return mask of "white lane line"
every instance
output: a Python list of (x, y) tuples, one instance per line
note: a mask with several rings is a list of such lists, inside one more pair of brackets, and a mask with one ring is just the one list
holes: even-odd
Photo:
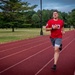
[(15, 64), (7, 68), (0, 72), (1, 73), (2, 73), (18, 65), (22, 63), (23, 62), (24, 62), (29, 59), (33, 57), (46, 50), (50, 48), (52, 46), (50, 46), (46, 48), (30, 56), (26, 58)]
[[(49, 62), (42, 67), (35, 75), (37, 75), (48, 65), (52, 62), (54, 58), (52, 58)], [(65, 46), (60, 53), (63, 51), (64, 51), (64, 49), (68, 47), (75, 39), (73, 39), (70, 43)]]
[[(26, 58), (15, 64), (1, 71), (0, 73), (2, 73), (16, 66), (29, 59), (35, 56), (48, 49), (51, 47), (52, 47), (52, 45), (48, 47), (32, 55)], [(66, 37), (64, 40), (67, 39)], [(69, 37), (68, 36), (68, 38), (69, 38)]]
[(43, 43), (42, 43), (38, 45), (25, 49), (22, 50), (14, 53), (12, 54), (10, 54), (6, 56), (0, 58), (0, 60), (4, 59), (11, 56), (16, 55), (23, 52), (27, 51), (38, 46), (40, 46), (49, 42), (45, 42)]
[[(8, 57), (24, 52), (24, 51), (28, 51), (30, 49), (34, 48), (38, 46), (48, 43), (47, 41), (46, 43), (42, 43), (35, 46), (29, 48), (31, 48), (25, 49), (15, 53), (0, 58), (0, 60), (4, 59)], [(65, 39), (63, 39), (63, 41), (69, 38), (69, 37), (66, 38)], [(50, 41), (49, 41), (50, 42)]]
[[(18, 45), (19, 44), (21, 44), (25, 42), (25, 40), (16, 40), (18, 41), (14, 41), (7, 43), (5, 43), (5, 45), (0, 44), (3, 45), (0, 47), (5, 47), (9, 45), (7, 44), (11, 44), (9, 46), (14, 44), (14, 43)], [(41, 37), (39, 38), (38, 39), (34, 38), (34, 42), (36, 40), (41, 40)], [(30, 40), (26, 39), (30, 42), (27, 43), (32, 42), (33, 39)]]
[[(16, 66), (29, 59), (33, 57), (38, 54), (39, 54), (44, 51), (51, 47), (52, 47), (52, 45), (48, 47), (32, 55), (26, 58), (15, 64), (1, 71), (0, 73), (2, 73)], [(64, 40), (67, 39), (66, 37)]]
[[(31, 41), (30, 43), (19, 46), (7, 49), (0, 51), (1, 52), (3, 52), (14, 49), (14, 48), (18, 48), (31, 44)], [(40, 41), (34, 42), (32, 44), (36, 43), (47, 40), (48, 39), (45, 39)]]
[[(25, 44), (18, 47), (8, 48), (10, 49), (5, 49), (1, 51), (0, 52), (4, 52), (10, 50), (17, 48), (19, 48), (30, 44), (32, 43), (27, 43), (29, 44)], [(41, 41), (35, 41), (37, 42), (33, 42), (36, 43)], [(44, 42), (46, 40), (48, 39), (44, 39)], [(43, 40), (39, 39), (42, 41), (43, 41)], [(35, 40), (36, 40), (36, 39), (35, 38)]]

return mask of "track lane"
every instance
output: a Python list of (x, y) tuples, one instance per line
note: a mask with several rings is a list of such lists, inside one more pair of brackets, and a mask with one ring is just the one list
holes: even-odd
[(31, 39), (18, 41), (16, 42), (17, 41), (9, 43), (0, 45), (0, 52), (5, 50), (15, 48), (20, 46), (25, 45), (36, 42), (41, 41), (46, 39), (48, 38), (45, 38), (49, 36), (43, 36), (36, 38), (32, 39), (34, 38)]
[[(75, 70), (75, 48), (73, 44), (75, 44), (75, 39), (68, 45), (68, 47), (66, 47), (64, 51), (62, 51), (62, 53), (60, 53), (60, 57), (57, 65), (59, 65), (57, 66), (57, 70), (56, 71), (51, 70), (51, 68), (53, 64), (53, 60), (50, 62), (47, 65), (37, 72), (35, 75), (74, 75), (74, 70)], [(71, 48), (71, 47), (73, 47)], [(73, 48), (73, 49), (72, 49)]]
[(72, 38), (71, 37), (71, 39), (72, 39)]
[[(15, 48), (21, 46), (25, 44), (33, 43), (33, 41), (35, 41), (47, 38), (48, 37), (50, 36), (38, 36), (40, 37), (30, 39), (18, 41), (8, 43), (2, 44), (0, 46), (0, 52), (10, 49)], [(62, 37), (65, 37), (71, 34), (70, 32), (66, 32), (68, 33), (64, 36)]]
[[(49, 41), (46, 40), (44, 41), (43, 39), (42, 41), (35, 42), (33, 44), (31, 43), (29, 45), (25, 45), (20, 47), (12, 48), (12, 49), (9, 49), (7, 51), (2, 51), (2, 52), (0, 52), (0, 58), (1, 58), (8, 55), (11, 55), (11, 54), (19, 53), (23, 51), (26, 51), (29, 49), (42, 45), (48, 42), (50, 43)], [(45, 42), (45, 41), (47, 41), (47, 42)]]
[[(27, 51), (28, 49), (42, 45), (45, 43), (44, 41), (49, 42), (50, 39), (48, 39), (43, 41), (43, 40), (39, 42), (39, 41), (38, 42), (34, 42), (33, 44), (31, 43), (27, 45), (25, 45), (20, 47), (16, 47), (16, 48), (8, 49), (7, 51), (5, 50), (5, 51), (0, 52), (0, 61), (2, 59), (2, 57), (5, 57), (5, 56), (10, 56), (14, 54), (16, 54), (22, 52), (22, 51)], [(66, 38), (64, 38), (64, 40), (68, 39), (70, 36)], [(51, 44), (51, 41), (50, 44)], [(9, 51), (9, 50), (11, 50)], [(72, 34), (71, 34), (72, 35)], [(43, 43), (42, 43), (43, 42)]]
[[(9, 69), (9, 70), (5, 71), (5, 73), (3, 72), (4, 75), (5, 73), (7, 74), (7, 72), (8, 72), (8, 75), (10, 75), (11, 72), (14, 72), (14, 75), (15, 73), (17, 74), (18, 73), (18, 71), (20, 68), (18, 68), (18, 70), (16, 70), (16, 73), (15, 70), (13, 68), (16, 68), (16, 66), (18, 67), (22, 65), (17, 65)], [(32, 70), (31, 69), (32, 67), (29, 67), (30, 68), (30, 70), (28, 70), (26, 71), (27, 74), (28, 72), (33, 72), (33, 74), (32, 75), (34, 75), (33, 69), (34, 69), (34, 71), (36, 71), (36, 69), (34, 69), (34, 68), (39, 68), (34, 66), (34, 68), (32, 69)], [(37, 57), (33, 57), (34, 58), (26, 61), (25, 63), (32, 60), (34, 61), (35, 58), (37, 58), (38, 56)], [(33, 63), (31, 63), (31, 65), (30, 66), (33, 66), (34, 65), (34, 63), (36, 64), (36, 66), (37, 66), (36, 62)], [(45, 55), (43, 53), (40, 54), (39, 57), (40, 55), (44, 55), (44, 57), (46, 58)], [(48, 55), (48, 58), (52, 54), (53, 55), (51, 51), (51, 54)], [(71, 39), (67, 39), (68, 41), (69, 42), (72, 38)], [(48, 48), (48, 52), (47, 53), (49, 53), (50, 52)], [(25, 65), (25, 64), (23, 64), (24, 62), (22, 63), (21, 64)], [(40, 61), (42, 62), (41, 60), (40, 61), (37, 59), (40, 62)], [(43, 63), (44, 63), (44, 60), (43, 60)], [(11, 72), (8, 72), (10, 70)], [(50, 60), (49, 58), (47, 59)], [(65, 42), (68, 43), (66, 41)], [(7, 63), (9, 65), (9, 63)], [(23, 69), (22, 71), (24, 71)], [(20, 73), (22, 72), (20, 71)], [(26, 74), (23, 72), (24, 74)], [(51, 50), (52, 51), (52, 49)], [(46, 53), (46, 51), (45, 52)], [(21, 68), (23, 68), (21, 67)], [(34, 50), (33, 50), (34, 51)], [(47, 54), (46, 54), (47, 55)], [(40, 58), (41, 58), (41, 57)], [(11, 58), (10, 59), (11, 59)], [(47, 61), (46, 61), (47, 62)], [(29, 63), (30, 64), (30, 63)], [(40, 64), (39, 65), (40, 65)], [(41, 65), (42, 66), (42, 65)], [(27, 68), (26, 68), (27, 69)], [(31, 71), (30, 71), (31, 70)], [(13, 73), (12, 73), (13, 74)], [(30, 74), (31, 75), (31, 74)]]

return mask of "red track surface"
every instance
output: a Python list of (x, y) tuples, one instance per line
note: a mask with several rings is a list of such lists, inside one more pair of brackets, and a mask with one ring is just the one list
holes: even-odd
[(18, 41), (4, 44), (0, 44), (0, 75), (74, 75), (75, 67), (75, 31), (68, 31), (70, 32), (66, 32), (66, 33), (63, 37), (63, 49), (60, 53), (60, 57), (57, 65), (57, 70), (55, 71), (51, 70), (51, 68), (53, 64), (53, 48), (50, 41), (49, 36), (41, 36), (33, 39)]

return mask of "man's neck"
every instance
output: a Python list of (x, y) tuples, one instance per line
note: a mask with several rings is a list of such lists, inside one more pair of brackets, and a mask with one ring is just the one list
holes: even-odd
[(55, 21), (56, 21), (59, 19), (57, 18), (52, 19)]

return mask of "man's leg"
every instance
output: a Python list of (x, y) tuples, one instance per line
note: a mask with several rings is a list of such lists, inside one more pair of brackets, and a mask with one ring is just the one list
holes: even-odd
[(59, 56), (59, 47), (55, 46), (54, 53), (54, 63), (56, 66)]
[(59, 50), (61, 43), (62, 39), (59, 39), (59, 38), (55, 40), (54, 53), (54, 64), (52, 68), (54, 70), (56, 70), (56, 66), (58, 61), (59, 55)]
[(59, 47), (57, 46), (55, 46), (54, 51), (54, 64), (52, 68), (54, 70), (56, 70), (56, 67), (59, 56)]

